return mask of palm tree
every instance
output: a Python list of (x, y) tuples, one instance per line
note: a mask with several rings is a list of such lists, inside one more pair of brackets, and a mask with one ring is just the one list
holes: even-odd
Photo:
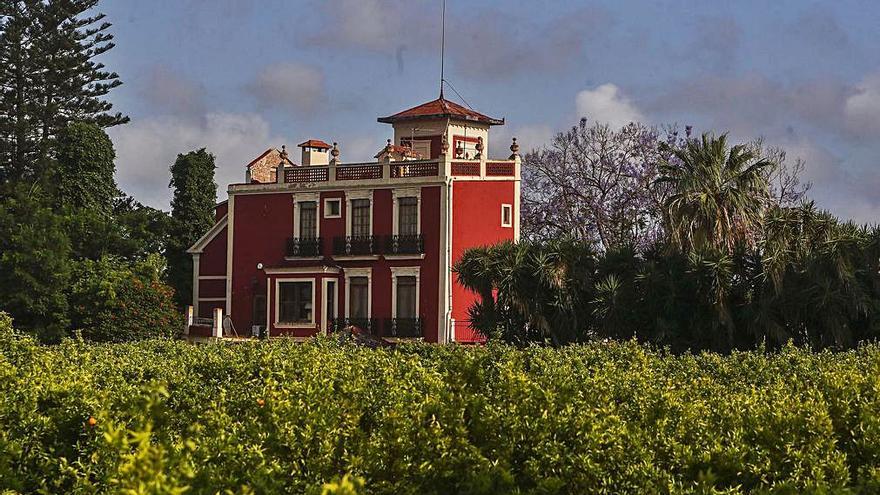
[(660, 178), (654, 183), (668, 186), (669, 195), (664, 205), (667, 224), (673, 240), (683, 249), (692, 250), (710, 247), (731, 253), (737, 242), (744, 241), (752, 245), (768, 196), (767, 172), (775, 165), (770, 161), (759, 157), (754, 150), (744, 145), (728, 146), (726, 133), (718, 137), (704, 133), (700, 139), (689, 140), (683, 148), (675, 149), (667, 148), (672, 154), (672, 158), (660, 164)]

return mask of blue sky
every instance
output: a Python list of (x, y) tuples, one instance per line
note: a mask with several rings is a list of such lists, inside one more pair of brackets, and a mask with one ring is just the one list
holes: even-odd
[[(502, 155), (513, 134), (526, 146), (539, 146), (583, 116), (617, 125), (634, 118), (650, 124), (694, 125), (699, 130), (729, 131), (738, 141), (760, 137), (806, 162), (806, 179), (813, 181), (812, 197), (838, 215), (868, 222), (880, 221), (880, 43), (880, 1), (836, 1), (712, 2), (546, 1), (514, 2), (448, 0), (446, 77), (476, 110), (508, 121), (490, 136), (490, 154)], [(339, 142), (344, 161), (367, 160), (390, 136), (390, 127), (374, 120), (437, 97), (441, 0), (250, 1), (246, 0), (108, 0), (99, 6), (112, 23), (117, 45), (102, 60), (125, 81), (110, 97), (118, 109), (130, 115), (133, 123), (111, 130), (118, 154), (118, 179), (122, 188), (145, 203), (168, 209), (167, 169), (177, 153), (204, 146), (217, 155), (217, 179), (223, 191), (228, 182), (242, 180), (244, 164), (270, 146), (294, 145), (310, 137)]]

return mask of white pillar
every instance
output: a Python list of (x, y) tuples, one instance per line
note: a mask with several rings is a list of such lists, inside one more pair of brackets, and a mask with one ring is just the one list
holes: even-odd
[(184, 335), (189, 335), (189, 331), (190, 327), (194, 322), (194, 307), (189, 304), (186, 308), (186, 319), (184, 329)]
[(213, 324), (212, 335), (213, 337), (222, 338), (223, 336), (223, 330), (222, 326), (223, 322), (223, 308), (214, 308), (213, 313)]

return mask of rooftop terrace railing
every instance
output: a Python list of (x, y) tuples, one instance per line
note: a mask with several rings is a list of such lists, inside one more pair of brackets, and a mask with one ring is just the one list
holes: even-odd
[(447, 174), (459, 177), (515, 177), (517, 168), (515, 160), (490, 160), (483, 162), (476, 160), (452, 160), (450, 169), (446, 170), (446, 163), (441, 160), (414, 160), (412, 161), (355, 163), (332, 165), (286, 167), (280, 178), (284, 183), (297, 184), (354, 181), (393, 180), (416, 178), (442, 177)]

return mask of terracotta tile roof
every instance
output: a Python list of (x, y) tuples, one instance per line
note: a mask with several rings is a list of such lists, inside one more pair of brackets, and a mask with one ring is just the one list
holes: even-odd
[(407, 120), (431, 118), (447, 118), (475, 121), (491, 125), (503, 125), (504, 120), (492, 118), (462, 106), (456, 103), (446, 100), (442, 96), (437, 99), (387, 117), (381, 117), (376, 120), (382, 123), (392, 123)]
[(299, 144), (298, 147), (305, 147), (322, 148), (329, 149), (333, 146), (321, 140), (316, 139), (311, 139)]

